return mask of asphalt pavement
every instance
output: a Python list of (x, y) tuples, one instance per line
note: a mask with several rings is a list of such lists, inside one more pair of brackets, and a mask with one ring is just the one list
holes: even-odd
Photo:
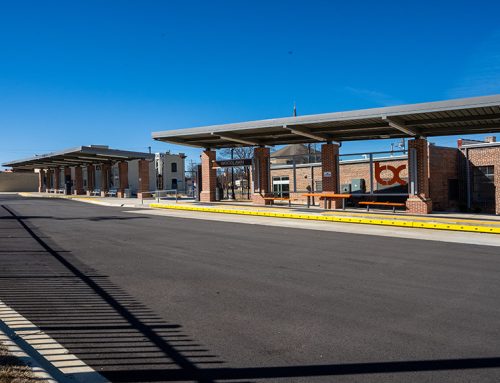
[(67, 200), (26, 198), (0, 194), (0, 299), (44, 330), (72, 352), (113, 382), (173, 381), (306, 382), (499, 382), (500, 378), (500, 254), (498, 247), (245, 224), (127, 213), (131, 208), (105, 207)]

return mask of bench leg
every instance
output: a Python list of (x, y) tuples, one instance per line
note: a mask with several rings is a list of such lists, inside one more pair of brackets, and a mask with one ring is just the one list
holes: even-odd
[(366, 210), (367, 208), (367, 212), (369, 212), (370, 207), (368, 204)]
[(345, 206), (345, 198), (343, 198), (342, 201), (342, 208), (344, 211), (346, 207)]
[(291, 200), (288, 201), (288, 206), (291, 207)]
[(393, 213), (395, 213), (395, 209), (396, 211), (395, 206), (393, 206), (392, 211), (393, 209)]
[(307, 207), (310, 208), (310, 204), (311, 200), (310, 198), (312, 197), (308, 196), (307, 199)]

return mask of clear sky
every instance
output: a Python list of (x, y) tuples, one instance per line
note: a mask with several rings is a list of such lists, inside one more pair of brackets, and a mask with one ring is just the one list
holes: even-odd
[[(488, 1), (313, 1), (234, 0), (230, 1), (127, 1), (83, 0), (39, 1), (5, 0), (0, 3), (0, 162), (79, 145), (106, 144), (116, 148), (145, 151), (151, 144), (153, 151), (184, 151), (195, 160), (199, 151), (151, 141), (151, 132), (155, 131), (267, 118), (289, 116), (295, 100), (299, 115), (493, 94), (500, 93), (500, 1)], [(389, 149), (390, 141), (343, 144), (343, 152)], [(455, 145), (455, 137), (432, 139), (439, 144)]]

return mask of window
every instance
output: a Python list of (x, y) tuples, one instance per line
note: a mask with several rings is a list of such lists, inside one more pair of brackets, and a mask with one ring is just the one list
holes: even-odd
[(172, 173), (176, 173), (177, 171), (177, 164), (178, 163), (175, 162), (171, 163), (171, 171)]
[(473, 169), (472, 197), (473, 203), (479, 206), (482, 210), (487, 211), (492, 209), (494, 205), (495, 197), (494, 172), (494, 166), (479, 166)]
[(322, 181), (315, 181), (315, 190), (313, 191), (318, 192), (322, 192)]
[(288, 197), (290, 192), (289, 183), (289, 177), (287, 176), (277, 176), (273, 177), (273, 193), (275, 196), (284, 197)]
[(171, 189), (173, 189), (177, 190), (178, 184), (177, 180), (178, 179), (174, 178), (173, 177), (171, 185)]

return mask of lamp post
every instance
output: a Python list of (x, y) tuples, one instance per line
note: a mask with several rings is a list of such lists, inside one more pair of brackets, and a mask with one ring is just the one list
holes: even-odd
[[(231, 189), (232, 199), (235, 200), (235, 196), (234, 181), (234, 166), (232, 166), (231, 169)], [(234, 157), (234, 148), (231, 148), (231, 158), (233, 161)]]

